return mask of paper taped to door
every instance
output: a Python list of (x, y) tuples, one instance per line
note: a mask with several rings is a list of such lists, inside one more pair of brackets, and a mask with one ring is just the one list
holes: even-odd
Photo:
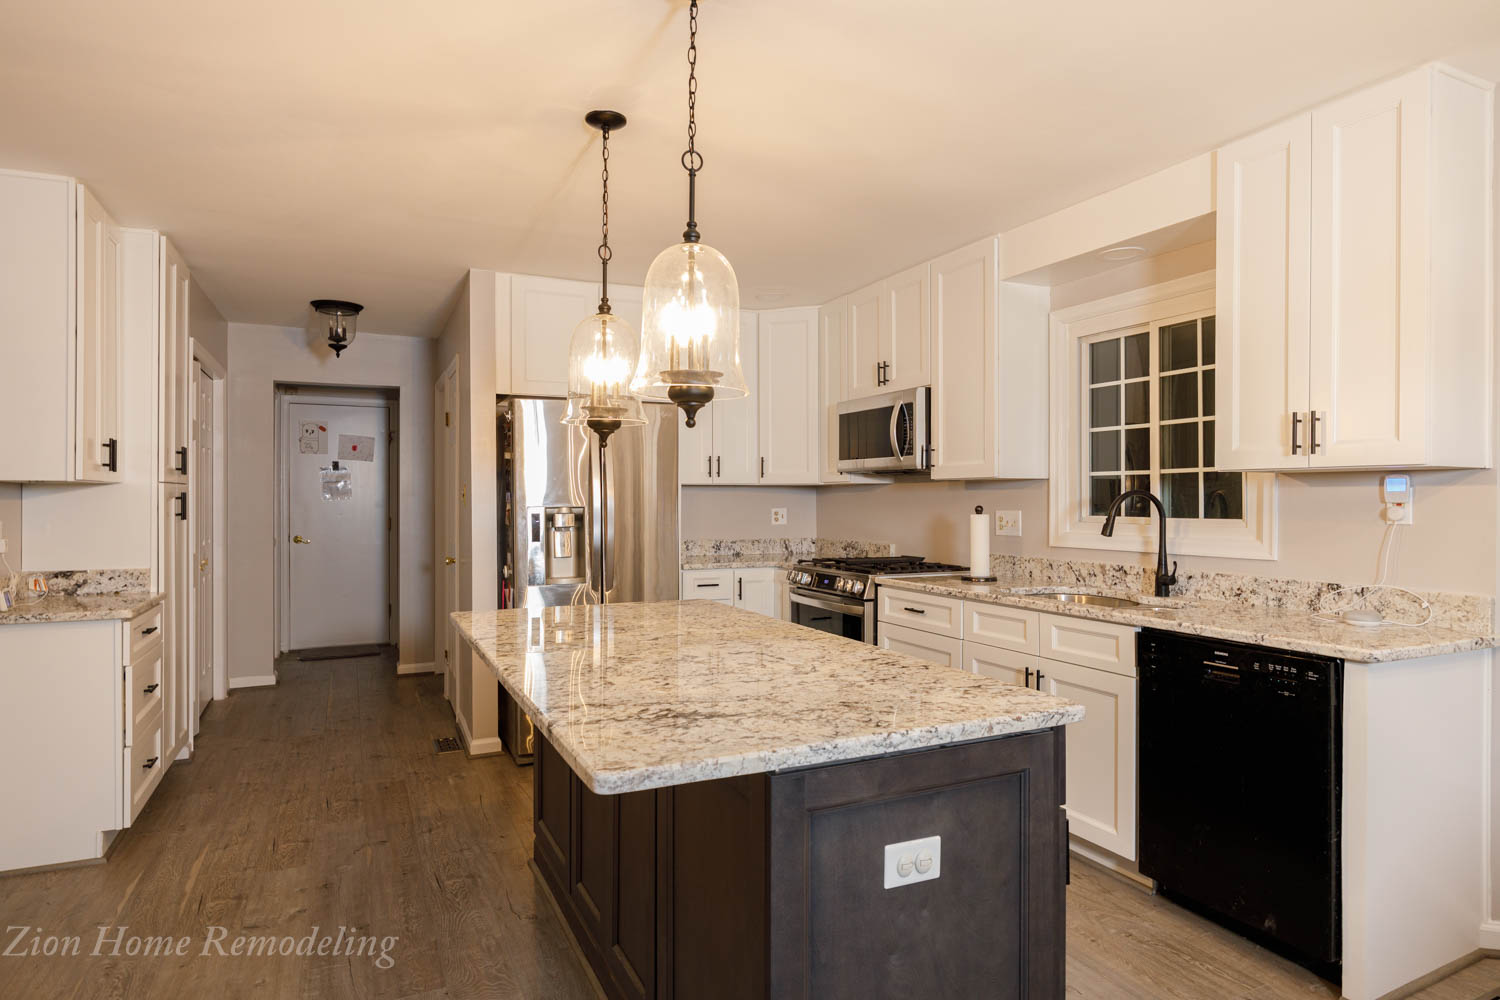
[(340, 434), (338, 438), (338, 459), (349, 461), (362, 461), (373, 462), (374, 456), (375, 440), (373, 436), (350, 435)]
[(320, 469), (320, 475), (322, 494), (322, 499), (326, 501), (341, 500), (348, 500), (352, 498), (352, 470), (345, 468), (339, 468), (338, 463), (334, 462), (331, 466)]
[(316, 420), (304, 420), (300, 422), (299, 447), (299, 453), (321, 455), (327, 453), (327, 427)]

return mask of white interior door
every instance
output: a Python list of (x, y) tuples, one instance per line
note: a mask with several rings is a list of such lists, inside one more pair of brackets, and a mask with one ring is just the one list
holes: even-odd
[(441, 378), (437, 396), (442, 413), (440, 422), (441, 442), (438, 459), (439, 493), (439, 540), (441, 573), (439, 581), (441, 630), (445, 697), (452, 701), (457, 652), (450, 614), (459, 609), (460, 568), (458, 431), (459, 403), (457, 384), (457, 362)]
[(388, 405), (383, 402), (320, 403), (289, 402), (283, 446), (287, 493), (287, 648), (297, 649), (387, 642), (389, 637), (388, 544)]
[(194, 456), (191, 466), (194, 501), (192, 574), (194, 582), (193, 598), (195, 603), (194, 634), (195, 715), (200, 715), (212, 699), (215, 640), (214, 619), (214, 602), (216, 567), (214, 563), (214, 440), (215, 436), (213, 379), (203, 369), (195, 368), (193, 423), (192, 427)]

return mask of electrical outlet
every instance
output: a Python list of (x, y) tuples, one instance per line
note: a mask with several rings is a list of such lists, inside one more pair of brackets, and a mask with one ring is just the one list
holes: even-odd
[(771, 524), (776, 525), (783, 525), (787, 523), (787, 509), (783, 507), (776, 507), (771, 509)]
[(34, 593), (41, 594), (47, 593), (48, 589), (45, 576), (38, 574), (33, 574), (27, 578), (27, 585), (29, 590)]
[(1020, 536), (1022, 532), (1022, 513), (1018, 510), (1005, 510), (995, 512), (995, 534), (1003, 536)]
[(889, 889), (939, 878), (941, 873), (941, 837), (934, 836), (884, 846), (884, 888)]

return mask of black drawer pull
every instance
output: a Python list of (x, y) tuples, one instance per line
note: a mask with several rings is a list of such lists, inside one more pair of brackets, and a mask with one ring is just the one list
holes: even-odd
[(150, 770), (158, 763), (159, 757), (152, 756), (142, 765), (144, 770)]
[(927, 613), (925, 609), (920, 609), (907, 606), (902, 609), (906, 611), (915, 614), (924, 615)]
[(1042, 681), (1044, 676), (1043, 672), (1038, 669), (1036, 672), (1036, 689), (1040, 692), (1042, 689)]
[(141, 631), (141, 635), (146, 636), (154, 633), (159, 630), (159, 626), (151, 626), (146, 628)]
[(698, 588), (715, 588), (721, 585), (718, 583), (697, 583), (695, 586)]
[(149, 695), (158, 689), (160, 683), (152, 683), (143, 689), (143, 693)]
[(186, 475), (188, 472), (188, 449), (185, 445), (177, 449), (178, 458), (178, 462), (176, 471), (180, 474)]
[(105, 442), (104, 447), (108, 454), (107, 460), (103, 463), (108, 470), (112, 472), (118, 471), (118, 441), (114, 438), (110, 438)]
[(187, 511), (187, 496), (186, 492), (180, 492), (174, 499), (178, 506), (178, 508), (175, 514), (176, 518), (180, 520), (187, 520), (188, 516)]

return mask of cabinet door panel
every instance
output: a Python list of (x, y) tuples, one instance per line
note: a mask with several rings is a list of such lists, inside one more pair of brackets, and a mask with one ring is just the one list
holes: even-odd
[(893, 391), (931, 384), (931, 349), (929, 303), (929, 278), (928, 265), (924, 263), (887, 279), (884, 283), (884, 313), (881, 318), (885, 323), (881, 330), (881, 360), (888, 362), (885, 391)]
[(185, 263), (169, 241), (161, 238), (159, 259), (160, 285), (158, 302), (160, 330), (159, 344), (160, 368), (159, 425), (161, 482), (187, 483), (187, 458), (189, 408), (188, 392), (192, 368), (189, 339), (189, 323), (190, 275)]
[(759, 394), (757, 325), (755, 313), (742, 312), (740, 322), (740, 360), (748, 392), (746, 397), (713, 400), (704, 410), (713, 409), (713, 432), (714, 484), (753, 485), (759, 481), (758, 419)]
[(819, 309), (819, 362), (820, 388), (817, 427), (820, 438), (821, 482), (826, 483), (845, 482), (846, 478), (837, 471), (839, 432), (837, 404), (847, 399), (847, 300), (841, 299)]
[(962, 643), (957, 639), (925, 632), (881, 621), (878, 626), (878, 644), (881, 648), (927, 660), (945, 666), (962, 669)]
[(1009, 684), (1024, 687), (1032, 687), (1032, 679), (1041, 661), (1036, 655), (965, 640), (962, 646), (962, 668), (973, 673), (997, 679)]
[(759, 613), (771, 617), (778, 617), (776, 606), (776, 581), (780, 573), (778, 569), (757, 569), (739, 570), (735, 572), (735, 587), (734, 606)]
[(1222, 148), (1218, 155), (1218, 187), (1216, 292), (1218, 421), (1217, 464), (1222, 469), (1292, 469), (1308, 467), (1308, 427), (1304, 421), (1298, 426), (1298, 453), (1292, 454), (1293, 413), (1303, 420), (1307, 407), (1310, 316), (1309, 276), (1312, 116), (1303, 115)]
[(598, 287), (591, 283), (517, 275), (512, 280), (511, 319), (512, 392), (517, 395), (565, 397), (567, 393), (567, 361), (572, 332), (579, 322), (598, 311)]
[(1420, 72), (1358, 93), (1313, 112), (1312, 285), (1314, 292), (1309, 408), (1320, 417), (1313, 467), (1415, 463), (1424, 460), (1425, 407), (1426, 296), (1427, 76)]
[(995, 239), (989, 239), (941, 257), (931, 263), (932, 397), (933, 479), (981, 478), (996, 475), (995, 460)]
[[(120, 229), (89, 191), (80, 185), (78, 195), (80, 267), (78, 271), (77, 352), (77, 451), (74, 469), (77, 479), (95, 482), (120, 481), (122, 472), (110, 469), (111, 450), (118, 457), (120, 425), (123, 264)], [(107, 446), (112, 438), (116, 442), (114, 450)]]
[(880, 380), (882, 314), (884, 310), (882, 283), (877, 283), (848, 296), (847, 304), (846, 370), (845, 383), (847, 399), (857, 399), (882, 391)]
[(1042, 691), (1085, 705), (1085, 719), (1066, 727), (1066, 807), (1072, 834), (1132, 861), (1136, 859), (1136, 682), (1134, 678), (1051, 660), (1040, 660)]
[(714, 416), (718, 402), (698, 411), (694, 428), (687, 427), (682, 414), (674, 409), (673, 417), (678, 423), (678, 458), (680, 483), (684, 485), (705, 485), (713, 483), (713, 453), (714, 441), (713, 430)]
[(760, 456), (758, 481), (762, 483), (809, 485), (820, 482), (818, 342), (818, 310), (812, 307), (760, 313), (758, 327), (758, 433)]

